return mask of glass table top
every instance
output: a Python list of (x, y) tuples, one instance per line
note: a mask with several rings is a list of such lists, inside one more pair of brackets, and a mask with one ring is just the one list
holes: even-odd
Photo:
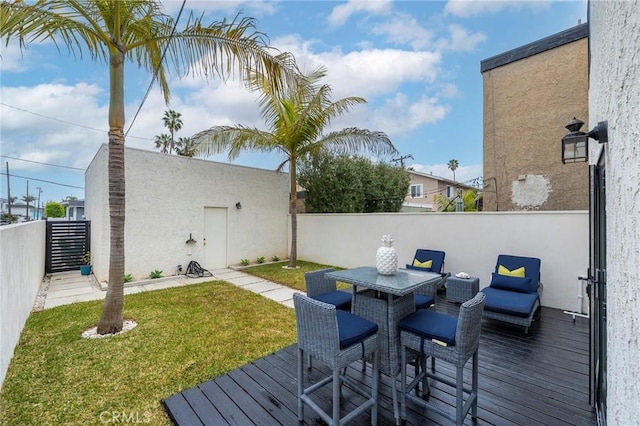
[(326, 273), (326, 277), (340, 281), (399, 296), (411, 293), (421, 286), (435, 280), (441, 279), (441, 275), (436, 273), (401, 269), (397, 269), (393, 275), (380, 275), (375, 267), (367, 266)]

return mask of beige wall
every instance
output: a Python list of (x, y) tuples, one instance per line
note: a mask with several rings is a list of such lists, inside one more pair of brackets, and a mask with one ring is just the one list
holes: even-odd
[[(205, 268), (210, 267), (204, 257), (205, 208), (217, 208), (226, 211), (226, 222), (223, 229), (227, 233), (225, 266), (239, 263), (242, 258), (253, 260), (262, 256), (269, 260), (274, 254), (282, 258), (287, 257), (289, 174), (272, 171), (188, 158), (148, 151), (125, 148), (126, 199), (125, 250), (125, 273), (133, 275), (134, 279), (144, 279), (153, 270), (162, 270), (164, 276), (173, 275), (179, 263), (184, 269), (192, 259)], [(107, 145), (102, 145), (85, 173), (85, 215), (92, 223), (91, 247), (94, 274), (101, 281), (108, 281), (109, 249), (109, 219), (107, 173)], [(198, 242), (192, 246), (185, 244), (190, 235)], [(242, 209), (235, 209), (236, 202), (241, 202)]]
[(21, 332), (32, 309), (44, 276), (46, 221), (33, 221), (28, 223), (0, 226), (0, 388), (3, 382), (15, 348), (19, 340)]
[[(563, 165), (561, 161), (561, 138), (568, 132), (563, 128), (574, 116), (587, 122), (588, 114), (588, 46), (586, 38), (483, 72), (484, 114), (483, 173), (484, 185), (484, 211), (533, 210), (583, 210), (588, 208), (588, 167), (586, 163), (580, 163)], [(582, 131), (588, 131), (586, 124)]]
[[(446, 251), (445, 270), (454, 273), (463, 271), (480, 278), (480, 288), (487, 286), (495, 266), (498, 254), (506, 254), (537, 257), (541, 259), (541, 277), (544, 287), (540, 300), (544, 306), (576, 311), (578, 302), (577, 277), (586, 274), (589, 260), (588, 212), (584, 211), (568, 212), (511, 212), (437, 213), (307, 214), (298, 216), (298, 258), (345, 267), (375, 265), (375, 256), (382, 234), (392, 235), (401, 265), (410, 263), (417, 248), (428, 248)], [(582, 290), (583, 312), (587, 310), (585, 294)]]

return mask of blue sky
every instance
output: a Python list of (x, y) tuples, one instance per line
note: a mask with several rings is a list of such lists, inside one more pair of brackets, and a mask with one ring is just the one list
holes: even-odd
[[(586, 1), (450, 1), (270, 1), (254, 2), (232, 1), (187, 1), (186, 7), (216, 20), (233, 17), (238, 11), (257, 19), (258, 29), (267, 35), (273, 47), (293, 53), (303, 70), (321, 64), (329, 70), (325, 82), (332, 86), (334, 99), (350, 96), (364, 97), (367, 101), (333, 123), (335, 129), (354, 126), (386, 132), (402, 155), (413, 155), (405, 164), (426, 173), (453, 178), (446, 165), (451, 158), (459, 161), (456, 180), (467, 181), (482, 176), (482, 80), (479, 61), (578, 25), (578, 20), (586, 22)], [(2, 171), (0, 197), (7, 198), (6, 161), (10, 167), (12, 196), (24, 197), (28, 178), (30, 193), (37, 196), (36, 186), (42, 188), (41, 201), (59, 201), (70, 194), (84, 199), (84, 172), (101, 144), (107, 143), (108, 75), (107, 65), (68, 55), (64, 47), (59, 53), (51, 43), (32, 44), (22, 54), (15, 43), (5, 46), (3, 41), (0, 53), (1, 95), (0, 107)], [(236, 82), (207, 81), (190, 77), (171, 81), (172, 98), (169, 106), (165, 105), (158, 89), (154, 87), (130, 129), (126, 141), (127, 146), (154, 150), (153, 136), (167, 132), (161, 121), (164, 111), (170, 108), (182, 113), (184, 127), (175, 135), (186, 137), (214, 125), (237, 124), (265, 127), (259, 115), (255, 94), (249, 93)], [(127, 64), (126, 99), (126, 131), (139, 107), (151, 77)], [(283, 159), (276, 154), (246, 154), (232, 163), (274, 170)], [(182, 1), (164, 1), (166, 12), (176, 17)], [(210, 157), (217, 161), (226, 161), (226, 156)]]

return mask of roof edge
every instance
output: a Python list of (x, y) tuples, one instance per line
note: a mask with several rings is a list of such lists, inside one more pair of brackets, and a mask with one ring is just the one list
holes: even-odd
[(481, 74), (490, 70), (552, 49), (579, 40), (588, 36), (588, 22), (584, 23), (544, 38), (497, 55), (481, 61)]

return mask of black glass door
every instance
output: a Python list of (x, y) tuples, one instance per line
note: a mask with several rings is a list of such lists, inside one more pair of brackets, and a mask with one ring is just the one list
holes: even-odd
[(607, 355), (606, 351), (607, 339), (607, 332), (606, 328), (607, 318), (606, 279), (606, 173), (604, 161), (604, 155), (602, 155), (597, 165), (590, 167), (590, 192), (591, 196), (590, 211), (591, 236), (590, 241), (590, 266), (589, 281), (590, 289), (591, 347), (591, 369), (590, 373), (591, 387), (591, 400), (597, 411), (599, 424), (606, 425), (607, 365)]

